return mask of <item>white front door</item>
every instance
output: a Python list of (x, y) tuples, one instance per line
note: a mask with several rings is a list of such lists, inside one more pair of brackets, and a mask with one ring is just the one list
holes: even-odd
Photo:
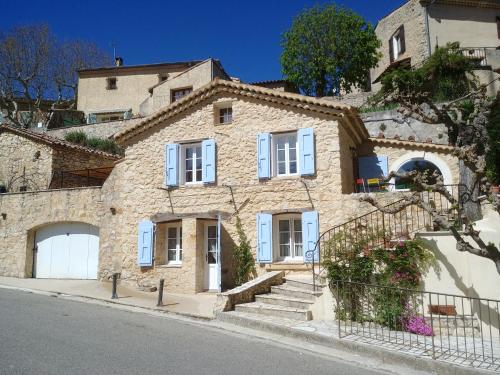
[(84, 223), (60, 223), (58, 224), (50, 225), (37, 230), (35, 239), (37, 247), (35, 273), (36, 278), (57, 278), (80, 279), (97, 279), (99, 240), (98, 228)]
[(218, 291), (219, 287), (218, 282), (219, 279), (218, 274), (219, 270), (218, 263), (219, 262), (217, 248), (217, 225), (213, 224), (207, 224), (205, 227), (205, 288), (212, 291)]

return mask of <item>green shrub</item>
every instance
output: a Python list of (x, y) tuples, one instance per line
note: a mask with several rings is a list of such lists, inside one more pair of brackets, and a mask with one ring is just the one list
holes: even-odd
[(486, 156), (486, 174), (490, 182), (494, 184), (500, 184), (500, 99), (498, 99), (493, 107), (489, 118), (488, 127), (487, 127), (490, 140), (490, 149)]
[(121, 155), (123, 154), (123, 150), (114, 140), (110, 139), (105, 139), (97, 137), (89, 137), (82, 131), (71, 131), (66, 134), (65, 139), (67, 141), (83, 146), (102, 151), (114, 154)]
[(239, 243), (234, 249), (234, 257), (236, 265), (236, 277), (235, 282), (237, 286), (238, 286), (244, 283), (248, 280), (250, 276), (255, 270), (254, 266), (255, 264), (253, 256), (251, 251), (251, 247), (247, 237), (242, 227), (240, 218), (238, 216), (236, 219), (236, 229), (239, 239)]
[(72, 132), (68, 132), (65, 136), (65, 140), (70, 142), (84, 146), (87, 144), (87, 134), (82, 131), (70, 131)]

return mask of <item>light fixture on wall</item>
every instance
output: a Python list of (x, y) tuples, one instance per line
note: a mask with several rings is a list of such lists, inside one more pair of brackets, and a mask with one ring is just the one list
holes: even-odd
[(110, 211), (112, 215), (115, 215), (116, 213), (116, 208), (112, 207), (110, 207)]
[(2, 219), (5, 220), (6, 220), (7, 216), (7, 213), (1, 213)]

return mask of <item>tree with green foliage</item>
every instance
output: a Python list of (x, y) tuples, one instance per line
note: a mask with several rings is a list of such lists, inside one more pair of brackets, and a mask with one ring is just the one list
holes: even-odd
[(248, 281), (251, 275), (255, 270), (255, 262), (251, 251), (251, 247), (247, 237), (243, 229), (240, 218), (237, 215), (236, 220), (236, 229), (239, 239), (239, 243), (234, 249), (234, 255), (236, 274), (235, 282), (237, 286), (238, 286)]
[[(451, 43), (443, 47), (437, 48), (433, 55), (421, 66), (413, 69), (397, 69), (382, 78), (382, 90), (375, 96), (380, 104), (397, 103), (399, 112), (406, 118), (411, 117), (428, 124), (444, 124), (447, 128), (450, 145), (453, 146), (453, 155), (458, 158), (460, 173), (457, 197), (444, 184), (442, 176), (435, 172), (432, 176), (420, 171), (402, 172), (391, 171), (387, 180), (397, 177), (407, 179), (413, 187), (413, 193), (405, 195), (396, 208), (387, 209), (371, 195), (361, 198), (384, 212), (393, 213), (398, 212), (411, 205), (417, 205), (428, 213), (437, 227), (450, 232), (456, 240), (458, 251), (466, 252), (492, 260), (500, 275), (500, 251), (497, 244), (484, 242), (474, 224), (481, 216), (480, 196), (484, 195), (491, 201), (495, 210), (500, 213), (500, 197), (491, 190), (492, 184), (496, 183), (494, 166), (500, 165), (498, 139), (493, 138), (499, 134), (498, 111), (500, 104), (500, 92), (494, 97), (487, 96), (487, 87), (495, 81), (480, 85), (474, 75), (474, 63), (462, 51), (458, 43)], [(435, 206), (423, 198), (422, 191), (437, 192), (450, 202), (450, 207), (457, 211), (460, 221), (465, 224), (459, 229), (445, 214), (439, 213)], [(473, 239), (470, 243), (467, 238)]]
[(295, 18), (290, 29), (284, 33), (282, 43), (283, 51), (281, 57), (282, 72), (286, 80), (292, 83), (307, 95), (319, 97), (338, 95), (343, 92), (348, 93), (355, 87), (365, 87), (370, 69), (376, 66), (381, 54), (377, 51), (381, 44), (374, 32), (373, 26), (365, 21), (362, 17), (350, 10), (333, 4), (323, 6), (317, 6), (305, 10)]

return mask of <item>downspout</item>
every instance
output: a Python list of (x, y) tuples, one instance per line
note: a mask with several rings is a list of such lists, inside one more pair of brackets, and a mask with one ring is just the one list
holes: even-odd
[(428, 8), (435, 3), (436, 0), (432, 0), (424, 7), (425, 17), (425, 30), (427, 38), (428, 52), (428, 57), (430, 57), (432, 53), (431, 48), (430, 32), (429, 23), (429, 15)]

